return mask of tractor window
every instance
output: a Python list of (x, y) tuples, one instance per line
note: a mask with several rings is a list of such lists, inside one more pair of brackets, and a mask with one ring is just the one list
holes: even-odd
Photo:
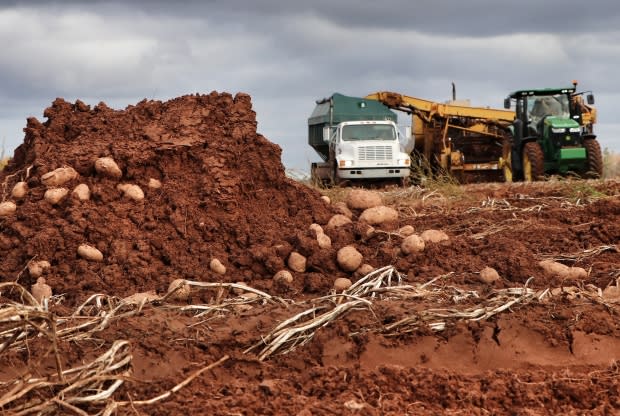
[(378, 124), (364, 124), (360, 125), (349, 125), (343, 127), (342, 135), (342, 139), (346, 141), (363, 140), (395, 140), (396, 136), (394, 127), (392, 125)]
[(569, 101), (567, 96), (563, 94), (558, 94), (550, 96), (541, 96), (529, 99), (527, 104), (528, 112), (528, 117), (533, 123), (537, 123), (541, 119), (546, 116), (555, 116), (564, 118), (568, 118), (570, 116), (569, 107)]

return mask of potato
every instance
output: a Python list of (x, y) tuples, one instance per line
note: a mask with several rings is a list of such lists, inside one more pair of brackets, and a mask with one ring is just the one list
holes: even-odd
[(49, 269), (51, 266), (49, 262), (45, 260), (42, 260), (38, 261), (33, 261), (27, 264), (28, 271), (30, 276), (34, 278), (37, 278), (41, 276), (45, 270)]
[(68, 195), (69, 191), (67, 188), (50, 188), (45, 192), (44, 197), (45, 200), (52, 205), (55, 205), (59, 203)]
[(6, 201), (1, 203), (0, 204), (0, 217), (4, 217), (9, 216), (15, 213), (16, 209), (16, 204), (10, 201)]
[(52, 290), (50, 286), (46, 282), (45, 278), (41, 277), (38, 277), (37, 282), (31, 286), (31, 293), (34, 298), (41, 304), (45, 298), (49, 299), (52, 295)]
[(548, 276), (554, 277), (558, 277), (567, 278), (570, 274), (569, 270), (569, 266), (553, 261), (549, 260), (544, 260), (539, 262), (539, 266), (543, 269)]
[(134, 305), (139, 305), (143, 303), (146, 303), (162, 299), (161, 296), (157, 295), (155, 291), (151, 289), (151, 291), (142, 292), (138, 293), (123, 298), (123, 302), (127, 304)]
[(123, 196), (127, 198), (138, 202), (144, 200), (144, 193), (141, 188), (137, 185), (133, 184), (117, 184), (117, 189), (123, 192)]
[(336, 211), (350, 219), (354, 216), (352, 212), (347, 206), (345, 202), (338, 202), (332, 205), (336, 209)]
[(77, 252), (79, 256), (87, 260), (92, 261), (101, 262), (103, 259), (103, 254), (96, 248), (86, 244), (83, 244), (78, 247)]
[(345, 216), (340, 214), (336, 214), (328, 221), (327, 228), (337, 228), (347, 224), (351, 224), (352, 223), (351, 219), (350, 219)]
[(174, 279), (170, 284), (168, 288), (167, 294), (170, 294), (168, 299), (179, 301), (185, 301), (189, 299), (190, 294), (191, 290), (190, 286), (185, 279)]
[(342, 292), (346, 290), (352, 286), (352, 283), (350, 279), (346, 278), (337, 278), (334, 282), (333, 288), (334, 288), (336, 292)]
[(289, 256), (287, 264), (290, 269), (296, 272), (302, 273), (306, 271), (307, 261), (306, 257), (296, 252), (292, 252)]
[(114, 160), (110, 157), (100, 157), (95, 162), (95, 169), (97, 173), (101, 175), (109, 178), (119, 180), (122, 176), (122, 171)]
[(78, 173), (71, 167), (64, 167), (56, 169), (41, 176), (41, 181), (45, 186), (52, 187), (57, 187), (61, 186), (70, 181), (78, 177)]
[(273, 280), (280, 283), (284, 283), (288, 284), (293, 282), (293, 276), (289, 271), (285, 270), (280, 270), (273, 276)]
[(386, 223), (394, 222), (398, 220), (398, 212), (394, 209), (390, 207), (382, 206), (377, 206), (375, 207), (369, 208), (363, 211), (359, 218), (360, 221), (363, 221), (371, 225), (378, 225)]
[(421, 237), (416, 234), (412, 234), (404, 239), (401, 244), (401, 250), (403, 254), (408, 255), (412, 253), (421, 252), (425, 249), (425, 245), (424, 241)]
[(500, 279), (500, 277), (497, 271), (493, 268), (489, 267), (486, 267), (480, 271), (479, 280), (484, 283), (489, 284), (494, 282)]
[(20, 199), (24, 198), (27, 194), (28, 190), (28, 187), (27, 183), (22, 181), (23, 182), (20, 182), (16, 183), (12, 190), (11, 195), (12, 197), (16, 199)]
[(158, 180), (154, 178), (150, 178), (148, 184), (148, 186), (149, 188), (154, 190), (161, 189), (162, 185), (161, 181)]
[[(235, 287), (232, 290), (234, 294), (240, 295), (246, 292), (244, 289)], [(240, 286), (249, 287), (246, 283), (242, 281), (239, 281), (235, 283)]]
[(348, 272), (353, 272), (358, 269), (361, 264), (363, 260), (363, 256), (355, 247), (351, 246), (346, 246), (338, 250), (337, 255), (337, 261), (340, 267), (344, 270)]
[(72, 192), (72, 196), (80, 201), (85, 201), (89, 200), (91, 195), (89, 187), (85, 184), (84, 183), (77, 185)]
[(415, 233), (415, 230), (413, 226), (409, 225), (405, 225), (398, 230), (398, 233), (402, 236), (406, 237)]
[(216, 258), (213, 258), (210, 262), (209, 266), (211, 271), (218, 274), (223, 275), (226, 273), (226, 267), (222, 264), (220, 260)]
[(375, 207), (383, 205), (382, 196), (378, 192), (362, 189), (352, 189), (348, 194), (346, 200), (346, 205), (351, 209), (355, 209), (364, 210)]
[(366, 264), (363, 264), (355, 271), (354, 276), (361, 278), (371, 273), (375, 270), (375, 268), (369, 264), (365, 263)]
[(315, 236), (317, 236), (321, 234), (324, 234), (324, 230), (323, 229), (319, 224), (315, 223), (314, 223), (309, 226), (309, 230), (313, 232)]
[(431, 229), (425, 231), (421, 234), (421, 238), (426, 242), (424, 243), (436, 243), (449, 240), (448, 236), (445, 232), (437, 230)]
[(331, 238), (328, 236), (324, 234), (319, 234), (317, 237), (317, 241), (320, 248), (323, 249), (328, 249), (332, 247)]
[(324, 195), (322, 197), (321, 195), (321, 200), (323, 200), (326, 204), (330, 204), (331, 202), (330, 198), (328, 196)]
[(620, 300), (620, 287), (616, 286), (610, 286), (606, 288), (605, 288), (602, 293), (603, 294), (603, 298), (607, 300)]
[(587, 271), (584, 269), (580, 267), (570, 267), (569, 269), (567, 278), (572, 279), (578, 279), (580, 280), (587, 279), (588, 275)]

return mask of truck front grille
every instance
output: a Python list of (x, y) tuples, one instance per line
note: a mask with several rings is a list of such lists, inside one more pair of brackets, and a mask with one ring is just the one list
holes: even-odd
[(358, 160), (392, 160), (392, 146), (363, 146), (358, 149)]

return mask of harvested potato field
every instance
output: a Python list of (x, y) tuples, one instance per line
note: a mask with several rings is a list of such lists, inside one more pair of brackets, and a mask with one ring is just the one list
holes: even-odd
[(286, 178), (278, 147), (259, 134), (249, 95), (215, 93), (190, 95), (163, 102), (146, 100), (122, 110), (56, 100), (45, 112), (46, 122), (28, 119), (24, 141), (0, 177), (0, 407), (5, 414), (146, 414), (289, 415), (580, 414), (614, 414), (620, 410), (620, 253), (620, 182), (559, 180), (542, 183), (416, 186), (383, 190), (345, 189), (320, 191)]

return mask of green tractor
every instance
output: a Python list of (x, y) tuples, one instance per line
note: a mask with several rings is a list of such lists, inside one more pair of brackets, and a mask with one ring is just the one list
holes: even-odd
[(505, 180), (509, 182), (516, 180), (534, 181), (543, 179), (546, 174), (564, 174), (573, 173), (583, 177), (597, 178), (602, 176), (603, 165), (601, 149), (592, 128), (595, 118), (595, 110), (588, 105), (594, 104), (594, 96), (590, 93), (586, 94), (587, 105), (583, 103), (583, 92), (576, 93), (576, 81), (572, 87), (522, 90), (511, 93), (505, 100), (504, 105), (505, 109), (510, 109), (512, 100), (516, 101), (516, 119), (510, 127), (511, 139), (505, 148), (502, 162)]

